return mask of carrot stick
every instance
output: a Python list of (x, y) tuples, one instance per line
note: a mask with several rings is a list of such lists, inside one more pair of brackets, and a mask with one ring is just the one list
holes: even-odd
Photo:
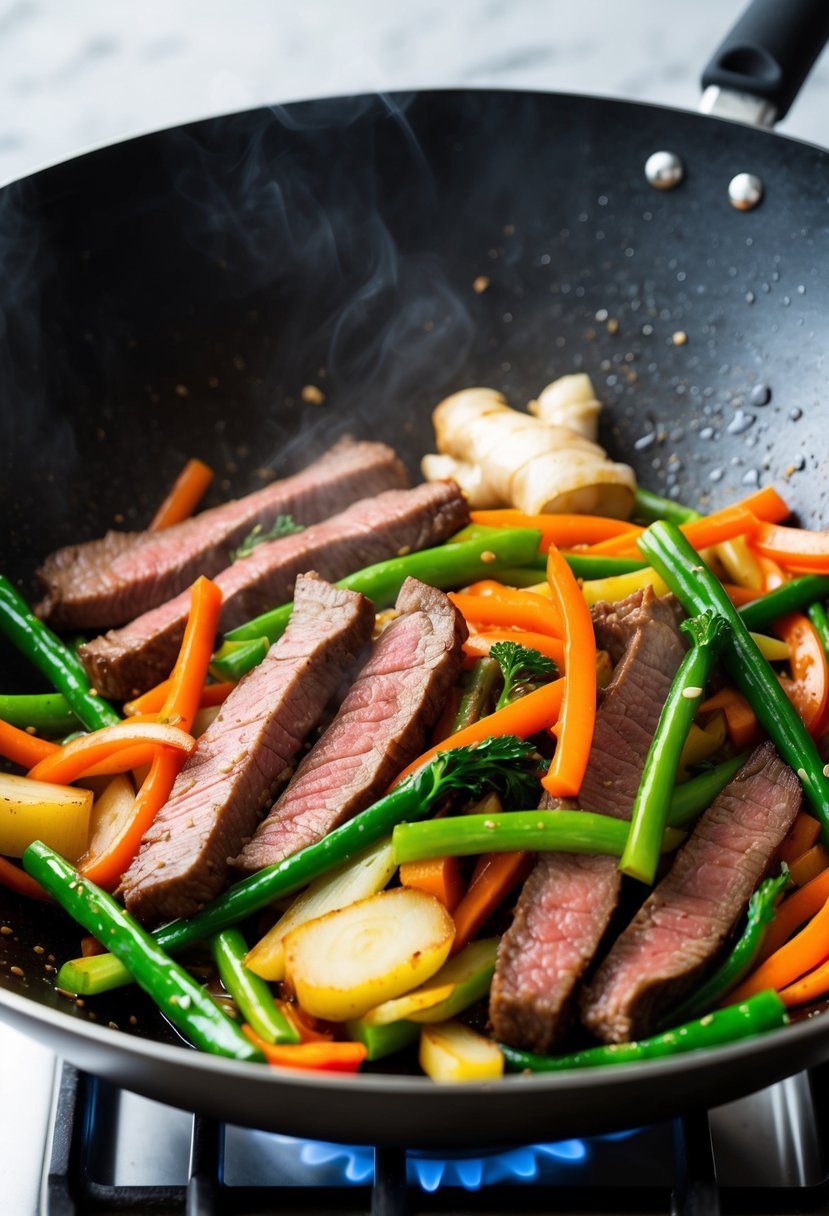
[(0, 885), (19, 894), (32, 898), (49, 901), (51, 898), (38, 882), (12, 862), (4, 857), (0, 857)]
[(787, 897), (777, 910), (773, 921), (768, 930), (763, 946), (763, 956), (767, 957), (773, 954), (790, 938), (792, 934), (817, 913), (829, 900), (829, 869), (817, 876), (804, 886)]
[(829, 959), (780, 992), (780, 997), (788, 1008), (812, 1002), (826, 995), (829, 990)]
[(801, 810), (798, 815), (793, 826), (784, 840), (780, 852), (780, 861), (790, 864), (796, 860), (816, 843), (820, 834), (820, 824), (814, 817)]
[[(171, 679), (168, 678), (137, 698), (124, 704), (123, 709), (125, 716), (131, 717), (137, 714), (157, 714), (162, 710), (171, 688)], [(215, 707), (223, 703), (235, 686), (233, 680), (205, 685), (200, 696), (199, 708)]]
[(447, 909), (450, 913), (458, 906), (464, 893), (464, 880), (459, 858), (450, 856), (432, 858), (420, 861), (401, 864), (399, 871), (401, 885), (407, 887), (421, 890), (436, 897)]
[[(180, 652), (171, 677), (168, 697), (159, 715), (160, 722), (174, 722), (189, 731), (198, 708), (217, 631), (222, 597), (216, 584), (201, 576), (192, 587), (191, 608)], [(135, 800), (130, 817), (119, 834), (115, 834), (106, 852), (82, 859), (78, 868), (83, 875), (106, 889), (114, 888), (137, 852), (142, 838), (169, 797), (186, 756), (165, 750), (156, 756)]]
[(467, 621), (471, 623), (525, 628), (529, 630), (544, 633), (554, 637), (561, 637), (563, 625), (561, 615), (552, 601), (531, 592), (502, 588), (498, 594), (472, 595), (450, 592), (449, 597)]
[(36, 765), (59, 750), (59, 745), (32, 735), (0, 719), (0, 755), (28, 769)]
[(730, 993), (728, 1003), (738, 1003), (769, 987), (781, 991), (806, 973), (823, 963), (829, 955), (829, 902), (826, 902), (798, 934), (768, 957), (746, 980)]
[(753, 709), (745, 697), (737, 690), (728, 686), (702, 703), (698, 712), (707, 713), (722, 709), (724, 713), (727, 731), (732, 745), (739, 750), (746, 748), (755, 744), (761, 736), (759, 722)]
[[(507, 705), (449, 737), (441, 743), (430, 748), (403, 770), (396, 779), (392, 787), (397, 785), (407, 776), (427, 763), (439, 752), (480, 743), (489, 738), (513, 735), (525, 739), (542, 730), (551, 728), (560, 710), (566, 679), (560, 678)], [(593, 675), (595, 685), (595, 669)]]
[(771, 522), (759, 523), (753, 539), (753, 544), (758, 554), (781, 563), (790, 573), (829, 573), (829, 531), (814, 531), (784, 526)]
[(189, 518), (193, 513), (206, 492), (214, 476), (213, 470), (198, 458), (188, 460), (169, 492), (158, 508), (149, 526), (151, 531), (164, 529)]
[(526, 851), (485, 855), (481, 857), (469, 888), (453, 913), (456, 931), (451, 953), (455, 954), (471, 940), (494, 911), (527, 876), (532, 868), (534, 857)]
[[(127, 721), (110, 727), (106, 727), (75, 739), (60, 747), (36, 763), (27, 775), (32, 779), (60, 784), (68, 784), (90, 773), (93, 768), (110, 759), (115, 758), (126, 748), (133, 754), (137, 745), (153, 745), (155, 749), (174, 749), (182, 753), (182, 757), (194, 749), (195, 741), (186, 732), (163, 724), (143, 721), (136, 723)], [(106, 771), (125, 771), (117, 767)]]
[(542, 783), (549, 793), (557, 797), (578, 795), (586, 768), (593, 736), (596, 707), (596, 646), (591, 614), (578, 583), (563, 556), (555, 546), (551, 546), (548, 553), (547, 577), (553, 596), (565, 625), (564, 636), (566, 683), (559, 719), (552, 732), (557, 737), (557, 746), (548, 771)]
[(512, 509), (471, 511), (470, 517), (473, 523), (491, 527), (538, 529), (542, 535), (539, 552), (547, 552), (551, 543), (561, 548), (568, 549), (578, 545), (590, 545), (618, 536), (637, 537), (644, 529), (623, 520), (601, 516), (570, 514), (528, 514)]
[(262, 1051), (268, 1063), (280, 1066), (321, 1071), (356, 1072), (367, 1056), (367, 1048), (361, 1043), (346, 1041), (319, 1041), (282, 1045), (272, 1045), (263, 1040), (246, 1022), (241, 1026), (245, 1035)]
[(564, 646), (560, 640), (541, 633), (516, 630), (487, 630), (471, 634), (463, 647), (465, 653), (477, 657), (484, 657), (489, 654), (491, 646), (499, 642), (512, 641), (533, 649), (551, 659), (563, 669), (564, 659)]

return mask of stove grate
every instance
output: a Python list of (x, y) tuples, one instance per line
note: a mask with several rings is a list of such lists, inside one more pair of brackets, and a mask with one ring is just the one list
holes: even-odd
[[(517, 1186), (494, 1184), (472, 1191), (446, 1184), (429, 1193), (407, 1178), (407, 1152), (401, 1149), (381, 1147), (374, 1149), (374, 1168), (366, 1182), (345, 1186), (229, 1186), (224, 1182), (225, 1125), (197, 1115), (193, 1120), (188, 1180), (177, 1185), (123, 1185), (100, 1181), (99, 1176), (114, 1177), (114, 1172), (101, 1168), (101, 1143), (113, 1161), (116, 1148), (118, 1091), (64, 1064), (55, 1096), (51, 1151), (43, 1186), (43, 1216), (120, 1216), (134, 1212), (154, 1216), (259, 1216), (278, 1211), (281, 1216), (330, 1216), (334, 1212), (375, 1216), (460, 1216), (464, 1213), (492, 1216), (515, 1216)], [(673, 1188), (628, 1186), (621, 1189), (594, 1182), (581, 1186), (540, 1184), (520, 1185), (520, 1208), (527, 1216), (554, 1211), (561, 1216), (598, 1216), (602, 1213), (684, 1216), (782, 1216), (805, 1212), (829, 1214), (829, 1177), (818, 1186), (767, 1187), (718, 1187), (708, 1113), (698, 1112), (674, 1121)], [(96, 1138), (95, 1160), (90, 1146)]]

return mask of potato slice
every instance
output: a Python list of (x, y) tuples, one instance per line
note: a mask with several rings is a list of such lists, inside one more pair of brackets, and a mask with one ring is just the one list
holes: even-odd
[(368, 1025), (381, 1026), (402, 1019), (424, 1022), (441, 1022), (453, 1017), (487, 993), (494, 972), (498, 938), (491, 938), (472, 942), (440, 969), (426, 984), (404, 995), (370, 1010), (362, 1020)]
[(457, 1020), (423, 1026), (420, 1040), (419, 1061), (425, 1073), (433, 1080), (446, 1083), (465, 1083), (500, 1078), (504, 1073), (504, 1057), (497, 1044), (473, 1031)]
[(391, 838), (387, 837), (362, 852), (343, 865), (314, 881), (291, 904), (287, 911), (247, 954), (244, 965), (269, 982), (283, 979), (285, 974), (284, 941), (288, 934), (301, 925), (382, 891), (387, 885), (396, 869)]
[(89, 790), (43, 782), (20, 776), (0, 773), (0, 854), (20, 858), (31, 843), (39, 839), (71, 862), (77, 861), (86, 848), (93, 795)]
[(440, 968), (448, 956), (454, 935), (454, 923), (443, 905), (432, 896), (415, 889), (397, 888), (377, 894), (307, 923), (289, 933), (284, 942), (286, 979), (293, 988), (301, 1007), (314, 1016), (337, 1022), (360, 1017), (368, 1010), (425, 982)]

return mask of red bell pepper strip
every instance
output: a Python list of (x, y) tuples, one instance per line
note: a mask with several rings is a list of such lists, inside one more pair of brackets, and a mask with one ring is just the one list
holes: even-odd
[(367, 1048), (361, 1043), (346, 1041), (316, 1041), (285, 1045), (274, 1045), (266, 1043), (247, 1023), (243, 1023), (242, 1030), (249, 1040), (262, 1051), (268, 1063), (283, 1067), (320, 1071), (357, 1072), (367, 1056)]

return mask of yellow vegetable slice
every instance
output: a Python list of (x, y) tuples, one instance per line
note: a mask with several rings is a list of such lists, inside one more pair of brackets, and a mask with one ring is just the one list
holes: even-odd
[(368, 1011), (362, 1020), (368, 1026), (379, 1026), (405, 1019), (421, 1022), (441, 1022), (453, 1017), (486, 994), (490, 985), (495, 966), (498, 937), (471, 942), (455, 957), (451, 959), (425, 984), (411, 992)]
[(722, 711), (717, 711), (711, 717), (703, 730), (696, 722), (692, 724), (681, 754), (678, 775), (681, 780), (687, 779), (687, 768), (705, 761), (715, 754), (724, 744), (726, 736), (726, 728), (725, 717)]
[(375, 1027), (384, 1026), (402, 1020), (415, 1020), (415, 1016), (437, 1005), (444, 1005), (454, 992), (456, 985), (452, 983), (437, 985), (434, 978), (427, 984), (401, 996), (385, 1002), (366, 1013), (361, 1020), (367, 1025)]
[(432, 1080), (445, 1083), (466, 1083), (500, 1078), (504, 1070), (504, 1057), (496, 1044), (455, 1020), (423, 1026), (420, 1040), (419, 1061), (424, 1071)]
[(125, 824), (130, 819), (136, 795), (132, 782), (127, 775), (121, 774), (108, 779), (106, 786), (96, 798), (92, 806), (89, 831), (89, 840), (87, 852), (91, 855), (98, 856), (108, 852), (114, 839), (122, 834)]
[(446, 961), (454, 935), (454, 923), (445, 908), (436, 898), (419, 890), (400, 887), (380, 893), (309, 922), (292, 931), (284, 940), (286, 980), (293, 988), (301, 1007), (314, 1016), (337, 1022), (357, 1018), (375, 1006), (411, 990), (429, 979)]
[(269, 931), (247, 954), (244, 965), (261, 977), (270, 981), (279, 981), (285, 977), (284, 940), (289, 933), (301, 925), (382, 891), (390, 880), (396, 869), (390, 836), (370, 847), (340, 867), (316, 880), (294, 900), (286, 912)]
[(70, 862), (77, 861), (86, 849), (93, 795), (89, 790), (37, 781), (25, 777), (0, 773), (0, 854), (19, 858), (34, 840), (41, 840)]

